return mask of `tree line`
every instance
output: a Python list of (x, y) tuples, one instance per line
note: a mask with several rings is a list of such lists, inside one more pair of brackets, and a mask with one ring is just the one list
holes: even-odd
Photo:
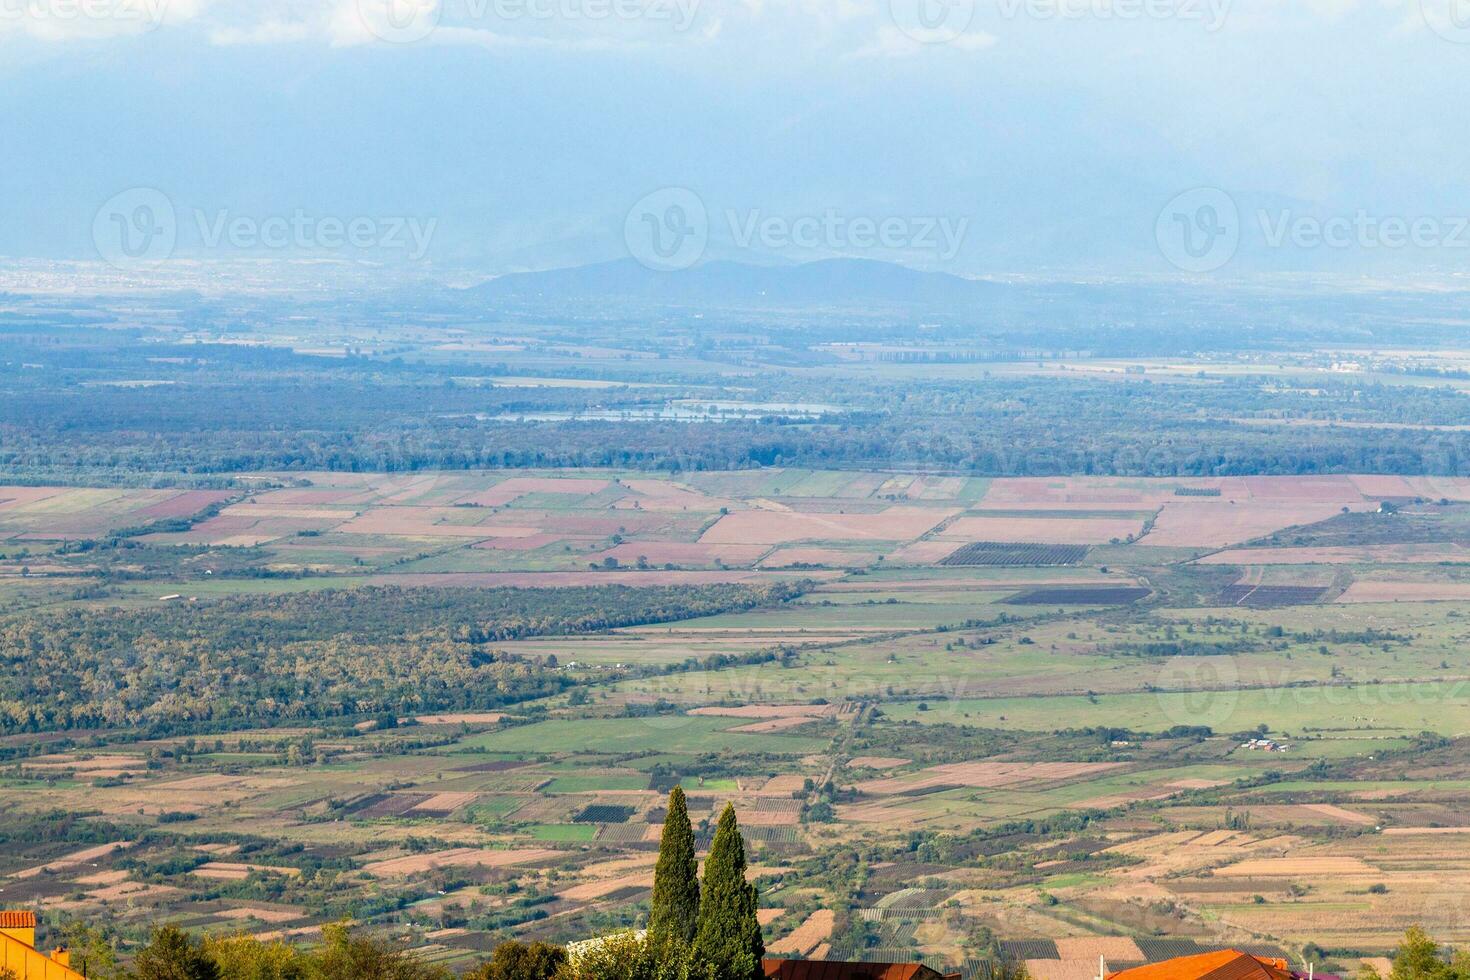
[(231, 721), (263, 722), (441, 710), (492, 709), (557, 693), (575, 682), (552, 659), (523, 657), (497, 650), (493, 644), (524, 637), (575, 634), (698, 617), (783, 602), (801, 593), (799, 582), (764, 585), (614, 586), (536, 589), (449, 589), (380, 587), (227, 598), (209, 602), (23, 612), (0, 618), (0, 733), (145, 726), (179, 732), (204, 723)]

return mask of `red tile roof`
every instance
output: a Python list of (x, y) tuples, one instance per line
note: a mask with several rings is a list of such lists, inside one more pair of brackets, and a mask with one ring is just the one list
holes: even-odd
[(946, 980), (945, 976), (920, 963), (892, 963), (825, 961), (767, 958), (762, 960), (763, 973), (767, 980)]
[(0, 928), (14, 928), (19, 929), (32, 928), (36, 927), (36, 914), (32, 911), (0, 911)]
[(1237, 950), (1223, 950), (1176, 958), (1161, 962), (1110, 973), (1106, 980), (1294, 980), (1284, 961), (1258, 958)]

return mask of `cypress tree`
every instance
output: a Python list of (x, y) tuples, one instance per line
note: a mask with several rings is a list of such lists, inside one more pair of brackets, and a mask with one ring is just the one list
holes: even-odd
[(700, 897), (694, 836), (687, 810), (685, 795), (681, 787), (675, 786), (670, 793), (655, 872), (648, 934), (650, 942), (661, 946), (671, 941), (687, 944), (693, 940), (698, 923)]
[(764, 949), (757, 913), (757, 895), (755, 887), (745, 881), (746, 861), (744, 842), (739, 832), (733, 805), (727, 804), (720, 818), (706, 863), (695, 943), (695, 952), (712, 967), (712, 976), (720, 980), (757, 980), (761, 975), (761, 961)]

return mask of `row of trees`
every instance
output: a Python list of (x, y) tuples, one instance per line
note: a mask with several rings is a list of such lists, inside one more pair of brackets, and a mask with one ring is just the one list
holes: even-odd
[(706, 862), (702, 885), (697, 876), (694, 836), (682, 787), (676, 786), (671, 790), (656, 869), (646, 946), (659, 965), (666, 970), (718, 980), (752, 980), (760, 976), (764, 947), (757, 915), (757, 893), (754, 885), (746, 881), (746, 856), (733, 805), (727, 804), (721, 815)]

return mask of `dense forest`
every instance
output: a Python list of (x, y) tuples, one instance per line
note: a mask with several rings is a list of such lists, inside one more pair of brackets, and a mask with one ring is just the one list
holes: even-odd
[[(42, 375), (0, 369), (0, 466), (11, 481), (142, 480), (154, 474), (186, 474), (203, 483), (243, 470), (409, 470), (490, 467), (610, 467), (678, 471), (793, 465), (821, 468), (915, 468), (998, 476), (1080, 474), (1155, 476), (1361, 472), (1470, 474), (1470, 431), (1394, 428), (1399, 425), (1470, 426), (1470, 401), (1451, 387), (1383, 384), (1332, 378), (1299, 387), (1252, 375), (1206, 382), (998, 376), (977, 381), (934, 379), (923, 384), (833, 373), (752, 378), (752, 400), (832, 406), (817, 420), (780, 416), (694, 421), (631, 417), (700, 393), (704, 375), (651, 387), (536, 387), (458, 384), (438, 368), (290, 356), (238, 363), (212, 348), (192, 348), (220, 360), (148, 369), (168, 382), (141, 387), (93, 382), (124, 370), (72, 364)], [(1283, 419), (1354, 426), (1263, 424)]]
[(322, 718), (389, 712), (494, 708), (555, 693), (574, 682), (552, 659), (526, 658), (495, 650), (495, 642), (532, 636), (570, 634), (684, 619), (782, 602), (801, 593), (800, 585), (726, 585), (525, 589), (408, 589), (372, 587), (297, 595), (241, 596), (209, 602), (13, 614), (0, 620), (0, 733), (130, 726), (168, 726), (181, 730), (214, 722)]
[(1135, 285), (1055, 284), (985, 289), (986, 307), (929, 309), (909, 306), (766, 308), (652, 306), (633, 300), (586, 303), (532, 293), (491, 300), (474, 290), (296, 300), (266, 296), (8, 297), (0, 310), (0, 469), (11, 482), (230, 484), (241, 470), (400, 471), (489, 467), (609, 467), (669, 472), (781, 466), (942, 471), (987, 476), (1083, 474), (1165, 476), (1354, 472), (1470, 475), (1470, 409), (1463, 363), (1452, 356), (1461, 301), (1457, 294), (1351, 294), (1328, 290), (1239, 291)]

